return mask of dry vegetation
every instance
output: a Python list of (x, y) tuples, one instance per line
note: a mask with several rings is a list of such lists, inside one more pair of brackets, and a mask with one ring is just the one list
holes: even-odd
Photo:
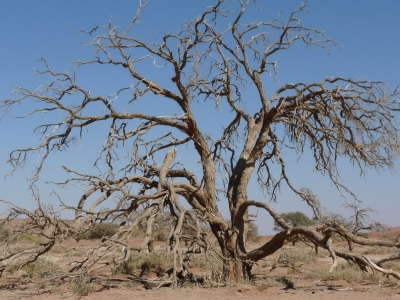
[[(154, 252), (145, 251), (138, 253), (132, 253), (128, 260), (122, 264), (97, 271), (90, 275), (72, 276), (66, 272), (74, 262), (84, 258), (99, 241), (92, 237), (96, 234), (102, 233), (104, 237), (117, 229), (107, 224), (95, 226), (92, 233), (83, 235), (79, 241), (69, 239), (61, 241), (44, 256), (40, 257), (34, 262), (21, 267), (9, 268), (3, 275), (0, 288), (22, 292), (30, 290), (43, 295), (48, 293), (59, 294), (64, 293), (80, 297), (99, 292), (111, 288), (122, 288), (134, 291), (146, 290), (169, 286), (173, 283), (172, 279), (173, 255), (166, 242), (155, 242)], [(253, 279), (241, 282), (251, 289), (266, 294), (271, 287), (283, 291), (288, 289), (299, 290), (319, 289), (323, 287), (327, 289), (338, 290), (351, 287), (355, 289), (363, 284), (384, 286), (397, 289), (399, 282), (395, 278), (376, 272), (370, 273), (366, 270), (360, 269), (359, 265), (349, 261), (341, 260), (334, 272), (329, 272), (331, 259), (327, 250), (322, 249), (316, 254), (314, 248), (300, 241), (294, 247), (290, 244), (283, 247), (267, 259), (258, 262), (253, 269)], [(204, 253), (191, 253), (186, 254), (185, 262), (199, 280), (195, 281), (197, 287), (235, 287), (235, 282), (227, 282), (215, 276), (222, 273), (215, 272), (215, 266), (206, 258)], [(365, 256), (377, 264), (388, 257), (399, 257), (400, 251), (394, 248), (386, 248), (362, 246), (356, 246), (352, 251)], [(25, 249), (42, 242), (40, 238), (26, 234), (14, 238), (10, 246), (16, 248)], [(193, 279), (190, 274), (182, 269), (178, 274), (178, 284), (179, 288), (188, 287), (193, 287)], [(385, 268), (400, 272), (400, 259), (383, 262)], [(339, 251), (345, 251), (348, 246), (346, 242), (338, 240), (332, 246)], [(13, 236), (13, 232), (5, 227), (0, 225), (0, 232), (3, 239)], [(265, 242), (265, 237), (259, 237), (251, 242), (251, 247), (257, 247)]]
[[(355, 195), (344, 186), (339, 174), (339, 159), (347, 159), (362, 173), (369, 169), (384, 169), (393, 167), (400, 144), (395, 114), (398, 110), (399, 89), (389, 93), (384, 82), (328, 77), (312, 83), (279, 83), (276, 66), (281, 53), (297, 45), (328, 50), (338, 45), (322, 31), (305, 26), (300, 21), (306, 3), (284, 18), (243, 24), (244, 17), (253, 1), (230, 1), (216, 0), (215, 5), (207, 7), (197, 18), (187, 21), (177, 34), (165, 34), (162, 38), (143, 41), (135, 37), (141, 13), (150, 1), (142, 1), (126, 31), (110, 23), (85, 32), (90, 39), (86, 46), (91, 47), (95, 58), (89, 61), (76, 61), (72, 73), (54, 71), (45, 59), (41, 58), (44, 68), (35, 72), (46, 79), (39, 89), (31, 90), (17, 86), (12, 96), (0, 103), (5, 116), (22, 104), (33, 102), (32, 110), (26, 118), (45, 112), (55, 118), (53, 123), (42, 123), (34, 130), (42, 134), (39, 146), (13, 150), (9, 157), (12, 173), (24, 167), (31, 153), (40, 154), (29, 186), (38, 208), (30, 210), (0, 199), (9, 206), (5, 225), (0, 227), (0, 273), (5, 287), (17, 283), (34, 284), (42, 290), (67, 288), (77, 295), (84, 296), (103, 288), (110, 279), (100, 280), (101, 276), (116, 276), (128, 285), (134, 283), (145, 288), (197, 286), (220, 287), (246, 282), (263, 291), (269, 286), (282, 286), (288, 289), (300, 288), (308, 280), (319, 282), (343, 280), (347, 282), (382, 282), (395, 285), (400, 276), (398, 265), (400, 243), (399, 236), (369, 236), (371, 232), (385, 232), (386, 226), (368, 219), (371, 209), (362, 207)], [(73, 204), (67, 203), (54, 191), (60, 206), (43, 203), (37, 185), (49, 155), (77, 145), (77, 140), (85, 138), (90, 126), (106, 129), (104, 142), (94, 163), (95, 175), (63, 166), (69, 178), (63, 182), (52, 182), (59, 187), (82, 185), (85, 191)], [(311, 151), (316, 171), (329, 178), (334, 186), (355, 200), (346, 205), (351, 214), (348, 219), (325, 211), (316, 195), (308, 188), (295, 187), (287, 171), (287, 152), (301, 157), (304, 151)], [(98, 95), (79, 85), (80, 70), (93, 67), (109, 65), (129, 76), (130, 86), (119, 86), (112, 96)], [(286, 186), (313, 211), (313, 222), (304, 223), (290, 222), (272, 208), (282, 185)], [(265, 210), (274, 220), (279, 232), (267, 240), (257, 239), (249, 210), (253, 208)], [(201, 104), (227, 109), (225, 118), (216, 117), (224, 130), (210, 133), (203, 131), (196, 112)], [(160, 100), (172, 109), (158, 116), (149, 104), (138, 112), (132, 103), (146, 99)], [(266, 199), (249, 200), (247, 193), (251, 179), (256, 178)], [(184, 165), (175, 158), (180, 148), (201, 166)], [(217, 201), (224, 201), (230, 212), (229, 220), (223, 217)], [(170, 85), (162, 86), (164, 81), (157, 77), (161, 66)], [(268, 99), (266, 91), (270, 83), (279, 86)], [(73, 212), (75, 219), (68, 222), (61, 217), (66, 211)], [(254, 90), (256, 96), (247, 94), (247, 90)], [(249, 100), (255, 110), (249, 110)]]

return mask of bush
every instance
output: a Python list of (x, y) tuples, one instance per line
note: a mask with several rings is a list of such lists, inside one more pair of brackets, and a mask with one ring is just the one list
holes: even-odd
[(186, 257), (186, 262), (190, 268), (199, 268), (204, 270), (208, 269), (209, 270), (213, 269), (213, 264), (211, 260), (210, 262), (202, 252), (201, 254), (195, 255), (191, 255)]
[(293, 273), (297, 273), (301, 272), (301, 268), (303, 265), (312, 263), (316, 261), (316, 256), (314, 252), (312, 251), (294, 251), (290, 250), (288, 251), (284, 251), (279, 257), (277, 263), (278, 266), (283, 267), (289, 268), (291, 269)]
[(86, 232), (79, 237), (82, 239), (87, 239), (91, 240), (96, 239), (100, 239), (103, 237), (110, 237), (114, 235), (118, 230), (118, 226), (114, 224), (108, 223), (98, 223), (100, 224), (96, 224)]
[(163, 276), (165, 272), (168, 268), (172, 266), (172, 261), (168, 261), (168, 260), (164, 255), (160, 255), (160, 253), (135, 253), (131, 254), (129, 258), (126, 262), (119, 266), (114, 269), (113, 274), (128, 274), (132, 275), (140, 271), (140, 276), (147, 275), (152, 272), (159, 276)]
[(72, 292), (80, 297), (84, 297), (89, 295), (90, 291), (91, 293), (93, 289), (92, 283), (91, 285), (90, 280), (89, 278), (82, 277), (77, 281), (76, 281), (71, 284)]
[(30, 278), (44, 278), (48, 276), (53, 276), (59, 274), (63, 271), (61, 267), (57, 264), (51, 261), (39, 257), (35, 262), (31, 263), (30, 263), (22, 268), (23, 271), (26, 272), (26, 276)]

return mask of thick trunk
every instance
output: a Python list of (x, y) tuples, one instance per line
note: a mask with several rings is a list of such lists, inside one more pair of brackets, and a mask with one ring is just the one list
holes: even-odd
[(232, 260), (226, 260), (224, 264), (223, 270), (224, 278), (228, 280), (232, 280), (236, 282), (241, 282), (245, 280), (250, 280), (251, 278), (251, 265), (246, 262), (239, 260), (234, 260), (232, 257)]
[(251, 268), (249, 264), (245, 262), (239, 261), (228, 261), (229, 265), (229, 269), (228, 267), (226, 271), (225, 269), (224, 272), (225, 278), (230, 279), (238, 283), (243, 281), (246, 280), (250, 280), (251, 278)]
[(225, 237), (220, 236), (219, 243), (221, 250), (221, 252), (225, 258), (223, 268), (223, 277), (227, 280), (232, 280), (236, 282), (240, 282), (244, 280), (248, 280), (251, 279), (251, 264), (244, 262), (243, 256), (238, 252), (240, 251), (237, 246), (238, 242), (238, 238), (236, 234), (232, 234), (229, 230), (224, 236)]

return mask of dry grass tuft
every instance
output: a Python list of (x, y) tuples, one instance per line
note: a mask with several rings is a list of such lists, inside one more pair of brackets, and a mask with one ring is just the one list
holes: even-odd
[(386, 277), (379, 273), (375, 272), (371, 275), (372, 274), (365, 273), (355, 264), (343, 263), (338, 266), (333, 272), (329, 273), (329, 268), (321, 269), (309, 274), (309, 277), (315, 278), (316, 277), (322, 281), (333, 280), (345, 280), (349, 283), (357, 283), (374, 282), (385, 281)]
[(376, 246), (372, 246), (374, 247), (367, 247), (369, 248), (362, 252), (363, 255), (370, 255), (386, 254), (390, 252), (390, 249), (389, 249), (382, 247)]
[(46, 243), (46, 239), (41, 236), (37, 234), (30, 234), (24, 233), (19, 237), (17, 238), (23, 241), (31, 242), (32, 243), (37, 245), (40, 244)]
[(63, 269), (56, 263), (47, 259), (39, 257), (35, 262), (27, 264), (27, 265), (21, 268), (15, 267), (7, 269), (9, 273), (12, 274), (19, 272), (21, 277), (26, 277), (40, 279), (44, 279), (53, 277), (63, 273)]
[(70, 282), (70, 286), (73, 293), (77, 295), (79, 297), (84, 297), (89, 295), (93, 290), (93, 286), (91, 283), (89, 278), (84, 277), (80, 277), (78, 280)]
[(154, 273), (158, 276), (163, 276), (167, 269), (172, 266), (172, 259), (168, 259), (166, 256), (159, 253), (154, 252), (152, 253), (133, 253), (126, 262), (119, 266), (114, 269), (113, 272), (115, 274), (131, 274), (131, 275), (139, 273), (139, 276), (149, 275), (150, 273)]
[(280, 267), (289, 268), (291, 271), (291, 273), (300, 273), (303, 265), (312, 263), (316, 261), (316, 256), (314, 251), (292, 250), (286, 250), (281, 253), (276, 263), (276, 265)]

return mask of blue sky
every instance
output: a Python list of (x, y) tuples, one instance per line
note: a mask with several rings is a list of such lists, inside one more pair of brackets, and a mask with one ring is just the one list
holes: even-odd
[[(400, 82), (400, 2), (395, 0), (379, 1), (344, 0), (328, 1), (310, 0), (307, 5), (308, 13), (301, 14), (302, 24), (325, 31), (326, 35), (336, 40), (344, 48), (332, 50), (330, 54), (318, 49), (307, 50), (302, 47), (296, 47), (279, 58), (278, 70), (280, 82), (318, 81), (329, 76), (353, 77), (359, 79), (381, 80), (387, 82), (389, 89), (394, 89)], [(71, 70), (68, 61), (92, 58), (90, 49), (81, 42), (90, 40), (88, 36), (78, 32), (79, 29), (89, 29), (100, 24), (107, 24), (112, 15), (114, 24), (124, 28), (131, 20), (140, 1), (43, 1), (0, 1), (0, 32), (1, 42), (0, 69), (0, 99), (8, 98), (13, 89), (13, 84), (35, 89), (43, 82), (43, 78), (33, 76), (32, 68), (42, 68), (38, 61), (40, 55), (46, 58), (54, 70), (60, 71)], [(32, 207), (32, 201), (26, 190), (28, 183), (25, 178), (30, 176), (36, 157), (32, 156), (29, 164), (11, 177), (3, 179), (10, 169), (5, 163), (9, 152), (14, 149), (39, 144), (38, 136), (33, 133), (33, 127), (48, 116), (38, 118), (22, 119), (3, 118), (0, 122), (0, 197), (22, 206)], [(399, 225), (398, 216), (400, 205), (399, 162), (393, 172), (370, 170), (366, 176), (360, 178), (359, 173), (344, 160), (341, 164), (343, 177), (348, 187), (368, 206), (380, 212), (374, 218), (389, 225)], [(143, 12), (140, 21), (140, 29), (132, 33), (144, 39), (151, 39), (153, 35), (160, 38), (163, 33), (176, 32), (180, 27), (180, 23), (199, 15), (205, 7), (215, 1), (179, 0), (154, 0)], [(328, 180), (313, 172), (309, 153), (298, 162), (292, 157), (288, 157), (291, 175), (297, 187), (307, 186), (319, 195), (328, 210), (343, 213), (341, 206), (345, 201)], [(88, 139), (75, 149), (70, 149), (68, 153), (53, 155), (45, 167), (42, 181), (64, 178), (59, 164), (64, 164), (76, 168), (91, 168), (87, 163), (89, 155), (95, 155), (99, 149), (91, 145), (101, 145), (104, 138), (100, 127), (92, 130)], [(283, 10), (282, 18), (301, 5), (301, 1), (258, 1), (263, 8), (262, 13), (253, 6), (246, 16), (247, 20), (270, 20)], [(90, 72), (83, 73), (82, 84), (98, 93), (112, 93), (115, 85), (128, 79), (121, 77), (108, 68), (105, 73), (98, 73), (96, 68), (96, 77)], [(285, 189), (274, 207), (280, 212), (299, 210), (311, 214), (301, 201)], [(257, 222), (263, 234), (272, 233), (272, 220), (261, 211)], [(71, 189), (60, 191), (70, 204), (77, 202), (80, 189)], [(249, 186), (249, 196), (260, 201), (264, 197), (255, 183)], [(210, 129), (219, 118), (211, 119), (199, 109), (199, 116)], [(42, 183), (42, 198), (47, 200), (51, 188)], [(30, 106), (23, 106), (12, 112), (17, 115), (29, 110)], [(163, 74), (150, 74), (156, 78)], [(270, 94), (276, 86), (272, 83)]]

